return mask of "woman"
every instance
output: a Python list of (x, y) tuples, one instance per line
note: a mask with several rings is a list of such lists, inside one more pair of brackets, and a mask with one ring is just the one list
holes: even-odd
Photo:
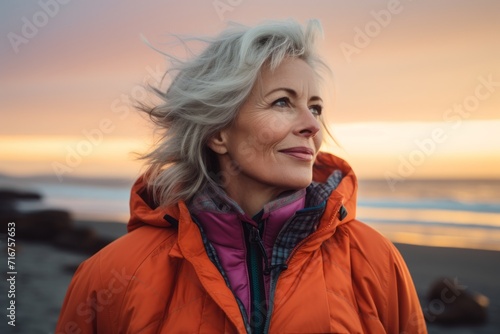
[(355, 219), (357, 186), (355, 175), (347, 163), (336, 157), (319, 151), (322, 140), (321, 118), (323, 102), (318, 71), (325, 66), (313, 51), (314, 39), (320, 25), (312, 20), (304, 30), (296, 23), (289, 21), (228, 30), (213, 40), (201, 54), (177, 66), (177, 75), (165, 92), (155, 90), (164, 102), (146, 111), (165, 133), (162, 140), (148, 156), (149, 170), (132, 188), (129, 233), (102, 250), (80, 266), (69, 288), (58, 323), (57, 333), (391, 333), (426, 333), (425, 324), (412, 281), (403, 259), (391, 243), (374, 230)]

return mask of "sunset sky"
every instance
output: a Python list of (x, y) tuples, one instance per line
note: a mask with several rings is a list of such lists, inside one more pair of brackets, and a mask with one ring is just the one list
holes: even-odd
[(326, 112), (334, 133), (342, 148), (334, 151), (349, 160), (360, 178), (500, 178), (500, 4), (499, 0), (387, 1), (299, 1), (281, 0), (117, 1), (38, 0), (21, 2), (7, 1), (0, 3), (0, 22), (2, 35), (0, 46), (0, 173), (23, 175), (40, 173), (79, 176), (116, 176), (133, 177), (140, 173), (140, 165), (131, 153), (145, 151), (151, 142), (151, 127), (129, 104), (134, 99), (143, 96), (142, 84), (156, 82), (166, 67), (164, 58), (144, 43), (142, 36), (158, 49), (181, 55), (182, 47), (174, 45), (172, 34), (184, 36), (212, 36), (226, 27), (228, 21), (252, 25), (271, 19), (293, 18), (303, 23), (310, 18), (319, 18), (325, 31), (319, 51), (334, 71), (334, 85), (331, 89)]

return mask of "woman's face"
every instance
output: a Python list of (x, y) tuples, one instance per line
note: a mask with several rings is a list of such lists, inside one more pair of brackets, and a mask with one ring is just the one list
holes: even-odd
[(209, 145), (218, 155), (225, 186), (229, 194), (236, 192), (269, 192), (276, 196), (284, 191), (308, 187), (312, 180), (312, 167), (322, 141), (322, 134), (318, 118), (321, 113), (323, 101), (320, 96), (317, 75), (307, 63), (297, 58), (289, 58), (273, 71), (265, 65), (247, 100), (241, 108), (235, 122), (212, 139)]

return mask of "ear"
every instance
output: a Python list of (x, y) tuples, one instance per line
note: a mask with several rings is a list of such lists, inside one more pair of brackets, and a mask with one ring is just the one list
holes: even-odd
[(227, 153), (228, 151), (227, 146), (226, 133), (222, 130), (216, 133), (216, 134), (209, 138), (207, 145), (210, 149), (216, 153), (221, 155)]

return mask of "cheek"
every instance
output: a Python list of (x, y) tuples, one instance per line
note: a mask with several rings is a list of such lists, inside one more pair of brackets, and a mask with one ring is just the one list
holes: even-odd
[(270, 149), (282, 140), (284, 138), (278, 132), (274, 131), (270, 128), (262, 128), (257, 134), (257, 145), (261, 150), (265, 150)]
[(254, 136), (256, 145), (262, 149), (269, 148), (273, 146), (281, 141), (286, 137), (289, 132), (287, 125), (280, 117), (268, 117), (260, 122), (254, 127), (253, 136)]
[(314, 138), (314, 144), (316, 148), (317, 151), (319, 151), (321, 146), (323, 142), (323, 134), (322, 130), (319, 130), (319, 131)]

